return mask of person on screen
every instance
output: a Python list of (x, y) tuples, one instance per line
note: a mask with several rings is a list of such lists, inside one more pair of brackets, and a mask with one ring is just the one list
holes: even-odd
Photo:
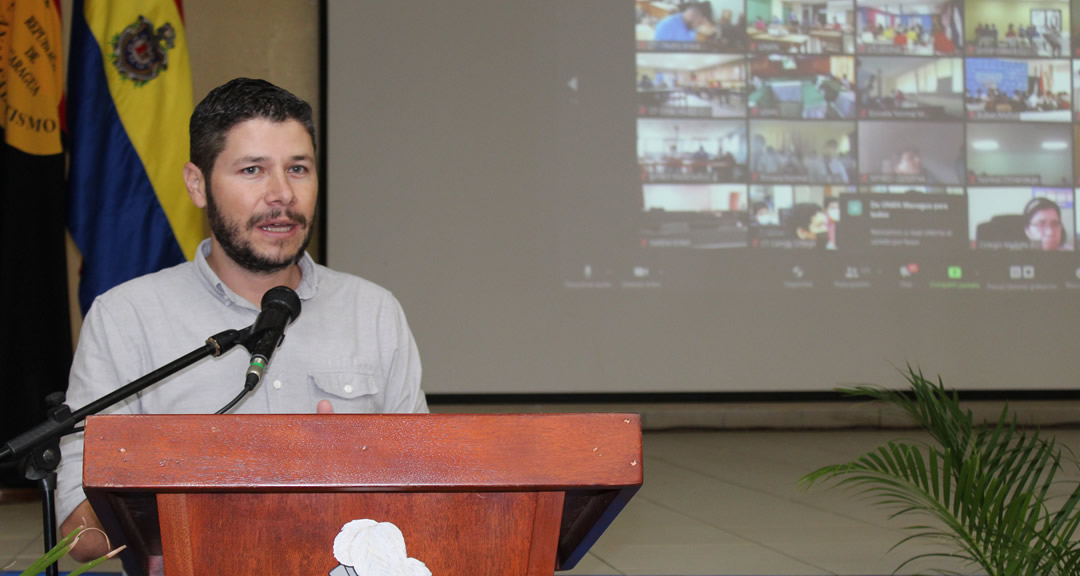
[(913, 148), (906, 148), (900, 152), (899, 157), (894, 168), (894, 173), (906, 175), (924, 175), (920, 152)]
[(893, 45), (898, 46), (905, 47), (908, 43), (908, 36), (906, 31), (903, 27), (899, 27), (895, 32), (893, 38)]
[(1040, 249), (1046, 251), (1069, 250), (1067, 234), (1062, 222), (1061, 210), (1057, 203), (1047, 198), (1035, 198), (1028, 202), (1024, 209), (1025, 232), (1029, 240)]
[(848, 171), (838, 153), (838, 144), (836, 140), (831, 139), (826, 142), (824, 156), (824, 160), (830, 182), (849, 183), (849, 178)]
[(779, 218), (775, 211), (771, 208), (769, 204), (765, 202), (758, 201), (751, 204), (752, 225), (761, 226), (775, 226), (779, 225)]
[(773, 146), (767, 146), (764, 150), (758, 165), (758, 171), (767, 174), (774, 174), (781, 173), (785, 162), (782, 153), (778, 152)]
[(820, 248), (828, 247), (828, 217), (819, 205), (812, 203), (799, 203), (792, 207), (789, 217), (788, 224), (792, 237), (798, 240), (809, 241), (814, 241), (816, 246)]
[(763, 173), (762, 165), (767, 146), (765, 137), (761, 134), (754, 134), (751, 139), (750, 160), (751, 163), (750, 168), (751, 173)]
[(741, 30), (738, 24), (733, 20), (734, 16), (730, 9), (724, 9), (721, 14), (718, 24), (719, 44), (726, 48), (734, 48), (741, 44), (741, 37), (745, 32), (745, 26)]
[(864, 78), (866, 78), (862, 86), (857, 86), (857, 94), (859, 101), (862, 106), (869, 106), (874, 91), (877, 78), (876, 74), (870, 74)]
[(820, 181), (828, 179), (828, 171), (825, 164), (825, 159), (814, 150), (808, 150), (804, 156), (802, 161), (803, 171), (811, 180)]
[(1051, 55), (1057, 57), (1061, 55), (1061, 37), (1058, 31), (1055, 27), (1051, 27), (1044, 33), (1043, 37), (1047, 44)]
[(932, 29), (933, 45), (935, 53), (940, 54), (952, 54), (955, 50), (955, 44), (947, 37), (946, 30), (940, 23), (935, 23)]
[(834, 251), (837, 247), (836, 240), (836, 233), (837, 225), (840, 219), (840, 204), (838, 198), (831, 196), (825, 199), (824, 204), (824, 209), (827, 219), (827, 248)]
[[(306, 252), (315, 218), (319, 183), (311, 105), (283, 89), (262, 80), (238, 78), (212, 90), (193, 110), (190, 122), (190, 161), (174, 177), (183, 179), (192, 202), (207, 211), (211, 236), (198, 246), (194, 260), (121, 284), (95, 299), (84, 321), (71, 369), (66, 402), (75, 410), (193, 349), (202, 347), (208, 336), (255, 323), (263, 294), (276, 285), (292, 288), (302, 302), (302, 312), (287, 330), (288, 337), (266, 369), (264, 381), (234, 407), (238, 413), (405, 413), (428, 412), (418, 351), (400, 304), (389, 291), (363, 279), (316, 264)], [(204, 360), (109, 411), (120, 414), (210, 414), (226, 405), (241, 388), (250, 357), (238, 347), (220, 357)], [(82, 525), (101, 528), (82, 491), (82, 433), (62, 439), (63, 460), (59, 470), (56, 507), (63, 535)], [(71, 554), (79, 561), (91, 560), (107, 552), (104, 539), (91, 533)]]
[(1038, 50), (1038, 44), (1039, 34), (1035, 26), (1032, 24), (1027, 28), (1026, 35), (1030, 47), (1035, 50)]
[(696, 42), (698, 30), (703, 28), (712, 26), (712, 6), (707, 2), (692, 2), (681, 5), (679, 11), (664, 18), (657, 24), (654, 34), (654, 41), (661, 42)]
[(683, 162), (683, 158), (679, 153), (677, 147), (673, 144), (669, 148), (663, 159), (665, 173), (670, 174), (678, 174), (682, 172)]

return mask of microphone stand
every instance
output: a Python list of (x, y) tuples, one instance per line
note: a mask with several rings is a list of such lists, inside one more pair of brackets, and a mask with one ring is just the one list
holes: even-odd
[[(44, 548), (46, 552), (56, 546), (58, 530), (55, 507), (56, 471), (61, 459), (59, 437), (79, 431), (74, 427), (88, 416), (96, 414), (191, 365), (207, 357), (218, 357), (238, 344), (246, 345), (251, 332), (250, 327), (242, 330), (227, 330), (208, 338), (203, 346), (159, 368), (74, 412), (57, 395), (49, 399), (55, 403), (48, 411), (45, 421), (0, 446), (0, 462), (23, 459), (20, 465), (26, 478), (37, 482), (42, 492), (42, 506), (44, 541)], [(59, 576), (58, 562), (46, 568), (46, 576)]]

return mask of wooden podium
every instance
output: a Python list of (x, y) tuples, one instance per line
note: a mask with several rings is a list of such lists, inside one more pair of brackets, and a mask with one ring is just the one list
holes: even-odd
[(394, 523), (404, 535), (408, 556), (423, 561), (435, 576), (538, 576), (573, 567), (642, 484), (641, 427), (635, 414), (491, 415), (234, 415), (94, 416), (86, 419), (84, 481), (87, 496), (109, 533), (130, 546), (124, 557), (125, 571), (131, 576), (164, 572), (167, 576), (250, 575), (260, 574), (327, 575), (339, 565), (333, 554), (333, 540), (345, 523), (359, 518)]

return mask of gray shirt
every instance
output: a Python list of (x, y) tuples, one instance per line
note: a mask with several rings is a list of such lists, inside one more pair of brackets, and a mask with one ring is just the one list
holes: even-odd
[[(329, 400), (337, 413), (427, 413), (426, 398), (420, 387), (421, 369), (418, 351), (401, 307), (390, 292), (366, 280), (319, 266), (306, 253), (299, 263), (303, 277), (296, 291), (302, 302), (301, 315), (285, 330), (285, 339), (270, 361), (261, 384), (230, 413), (313, 413), (319, 400)], [(255, 322), (259, 309), (223, 284), (205, 260), (212, 247), (208, 239), (199, 246), (195, 260), (127, 282), (96, 298), (84, 321), (70, 376), (67, 402), (73, 411), (203, 345), (208, 337), (230, 328), (241, 329)], [(218, 358), (207, 358), (106, 412), (120, 414), (205, 414), (215, 412), (241, 391), (250, 357), (240, 346)], [(82, 433), (66, 437), (61, 444), (63, 460), (58, 472), (57, 517), (63, 521), (85, 497), (82, 488)]]

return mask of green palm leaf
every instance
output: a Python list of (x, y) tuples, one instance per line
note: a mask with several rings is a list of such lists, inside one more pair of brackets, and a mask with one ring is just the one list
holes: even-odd
[(1080, 545), (1075, 537), (1080, 523), (1080, 485), (1073, 486), (1067, 497), (1054, 499), (1050, 491), (1062, 466), (1061, 451), (1052, 440), (1022, 429), (1006, 407), (994, 423), (976, 424), (970, 411), (962, 410), (956, 391), (947, 390), (939, 377), (937, 383), (926, 380), (921, 371), (909, 366), (904, 376), (911, 386), (910, 395), (894, 390), (863, 386), (842, 390), (846, 394), (889, 403), (913, 418), (932, 440), (930, 444), (894, 441), (884, 444), (847, 463), (824, 467), (804, 476), (799, 482), (808, 488), (823, 481), (851, 488), (871, 498), (875, 504), (891, 510), (891, 518), (913, 515), (929, 519), (932, 524), (907, 526), (908, 535), (893, 548), (918, 540), (945, 543), (952, 551), (919, 555), (902, 563), (898, 570), (917, 560), (940, 558), (963, 562), (990, 576), (1080, 576)]

